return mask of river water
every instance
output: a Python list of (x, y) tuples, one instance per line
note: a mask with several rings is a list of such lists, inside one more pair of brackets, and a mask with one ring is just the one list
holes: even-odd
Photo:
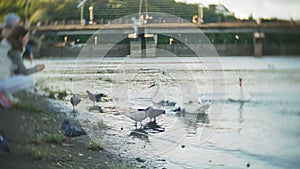
[[(63, 58), (55, 57), (34, 60), (34, 64), (39, 63), (47, 64), (45, 70), (34, 75), (37, 79), (39, 90), (47, 87), (55, 91), (61, 91), (66, 90), (69, 94), (65, 100), (54, 101), (53, 104), (71, 117), (79, 119), (89, 136), (106, 149), (128, 158), (141, 159), (131, 163), (137, 167), (150, 166), (160, 168), (253, 168), (300, 168), (300, 87), (300, 57), (275, 57), (237, 57), (191, 58), (172, 58), (174, 57), (141, 59), (133, 58)], [(135, 123), (123, 115), (131, 109), (145, 108), (150, 105), (167, 111), (156, 120), (157, 129), (136, 130)], [(198, 100), (211, 105), (205, 114), (193, 114), (179, 115), (173, 112), (174, 107), (152, 105), (152, 100), (158, 97), (179, 103), (183, 103), (189, 100)], [(251, 100), (247, 102), (231, 102), (227, 100), (228, 95), (238, 95), (240, 91), (238, 83), (240, 76), (243, 80), (243, 91), (251, 95)], [(100, 113), (87, 98), (86, 90), (96, 93), (103, 93), (107, 96), (102, 98), (102, 102), (96, 104), (100, 106), (105, 113)], [(83, 101), (77, 106), (77, 112), (73, 113), (69, 99), (72, 93), (77, 94)], [(160, 88), (148, 88), (153, 81), (160, 82)], [(149, 123), (149, 119), (144, 119), (143, 124)], [(154, 96), (157, 90), (159, 95)]]

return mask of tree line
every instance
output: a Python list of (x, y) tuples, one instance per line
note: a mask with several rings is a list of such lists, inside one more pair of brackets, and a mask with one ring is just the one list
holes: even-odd
[[(27, 18), (32, 23), (42, 22), (49, 21), (47, 22), (66, 20), (80, 20), (80, 8), (76, 7), (79, 3), (78, 0), (15, 0), (13, 1), (0, 1), (0, 20), (2, 21), (7, 13), (12, 12), (18, 13), (23, 19)], [(93, 6), (94, 18), (96, 22), (101, 20), (103, 22), (120, 18), (124, 16), (133, 14), (139, 12), (140, 6), (140, 0), (87, 0), (84, 5), (84, 11), (83, 13), (84, 19), (89, 20), (89, 6)], [(192, 21), (192, 17), (198, 14), (198, 4), (189, 4), (177, 2), (174, 0), (149, 0), (147, 4), (143, 3), (141, 7), (141, 11), (144, 12), (148, 11), (151, 12), (160, 12), (175, 15), (188, 21)], [(226, 16), (222, 14), (218, 14), (214, 11), (208, 8), (203, 8), (204, 15), (203, 19), (205, 23), (213, 22), (217, 22), (236, 21), (235, 15)]]

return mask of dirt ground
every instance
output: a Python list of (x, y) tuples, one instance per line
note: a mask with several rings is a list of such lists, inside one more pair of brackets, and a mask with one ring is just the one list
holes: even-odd
[[(27, 93), (23, 93), (19, 96), (21, 103), (7, 110), (1, 107), (0, 108), (0, 132), (4, 133), (7, 139), (11, 151), (10, 153), (2, 152), (0, 150), (0, 169), (31, 169), (40, 168), (44, 169), (67, 168), (85, 169), (96, 168), (102, 169), (111, 168), (134, 168), (128, 162), (116, 155), (111, 153), (92, 143), (88, 136), (82, 136), (74, 138), (70, 140), (65, 138), (61, 132), (60, 127), (64, 118), (66, 116), (64, 112), (58, 112), (52, 108), (46, 98), (32, 94)], [(71, 121), (71, 123), (80, 124), (75, 121)]]

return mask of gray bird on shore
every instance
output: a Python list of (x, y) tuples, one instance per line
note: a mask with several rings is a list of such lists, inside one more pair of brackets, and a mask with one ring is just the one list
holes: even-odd
[(77, 106), (81, 101), (81, 99), (80, 99), (74, 95), (70, 98), (70, 101), (73, 106), (73, 113), (75, 110), (75, 106)]
[(162, 114), (165, 114), (165, 110), (159, 109), (154, 109), (154, 108), (150, 106), (151, 107), (147, 107), (145, 110), (147, 117), (151, 118), (150, 119), (151, 122), (153, 118), (155, 123), (156, 119), (156, 118)]
[(69, 120), (65, 119), (64, 120), (64, 121), (61, 127), (61, 131), (62, 130), (64, 135), (68, 137), (75, 137), (83, 135), (86, 135), (87, 134), (84, 130), (80, 129), (75, 126), (71, 124), (70, 124)]
[(140, 123), (140, 127), (142, 127), (143, 126), (142, 121), (147, 118), (147, 117), (146, 113), (144, 109), (138, 109), (137, 111), (133, 111), (131, 112), (125, 113), (125, 116), (129, 118), (134, 121), (135, 121), (135, 126), (137, 127), (138, 122)]
[(10, 150), (6, 139), (4, 134), (0, 133), (0, 144), (2, 151), (9, 152), (10, 152)]
[(93, 100), (93, 104), (95, 107), (95, 102), (100, 102), (101, 101), (101, 97), (102, 97), (106, 96), (102, 93), (98, 94), (94, 94), (89, 91), (86, 91), (88, 95), (88, 97), (92, 102)]

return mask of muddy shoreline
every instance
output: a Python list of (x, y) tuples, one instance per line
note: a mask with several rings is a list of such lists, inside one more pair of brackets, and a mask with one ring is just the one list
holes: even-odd
[[(11, 151), (10, 153), (0, 152), (0, 169), (28, 169), (41, 168), (45, 169), (68, 168), (137, 168), (136, 164), (140, 163), (139, 168), (149, 168), (149, 166), (143, 166), (143, 160), (138, 159), (126, 159), (105, 149), (94, 143), (88, 136), (84, 136), (73, 138), (70, 140), (66, 139), (61, 132), (60, 127), (64, 119), (68, 117), (67, 113), (62, 111), (56, 106), (52, 106), (50, 99), (33, 93), (24, 93), (17, 94), (21, 101), (20, 103), (7, 110), (0, 108), (0, 130), (7, 138)], [(80, 126), (80, 123), (74, 119), (71, 119), (71, 123)]]

